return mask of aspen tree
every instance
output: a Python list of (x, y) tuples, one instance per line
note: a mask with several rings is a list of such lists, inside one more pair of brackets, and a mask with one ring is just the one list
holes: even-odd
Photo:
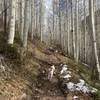
[(75, 35), (74, 22), (74, 4), (73, 0), (71, 0), (71, 18), (72, 22), (71, 26), (72, 24), (71, 31), (73, 35), (73, 50), (74, 60), (75, 58), (75, 51), (76, 53), (75, 46)]
[(21, 0), (20, 3), (21, 1), (21, 7), (20, 10), (21, 8), (20, 12), (21, 14), (20, 21), (21, 19), (20, 24), (20, 35), (22, 42), (23, 40), (23, 36), (24, 24), (24, 14), (25, 4), (25, 0)]
[(29, 24), (29, 0), (25, 0), (25, 4), (24, 17), (25, 17), (24, 20), (24, 29), (23, 34), (24, 32), (23, 37), (23, 46), (26, 50), (28, 37)]
[(79, 4), (78, 6), (79, 2), (78, 4), (79, 0), (76, 0), (76, 43), (75, 50), (76, 48), (75, 57), (75, 61), (78, 62), (79, 58), (79, 18), (78, 20), (79, 16), (78, 18), (79, 12), (78, 14), (79, 8)]
[(8, 40), (8, 44), (13, 44), (14, 43), (15, 29), (15, 16), (16, 4), (16, 0), (11, 0), (11, 11), (10, 22), (10, 26)]
[(61, 46), (61, 39), (62, 35), (61, 30), (61, 5), (60, 4), (61, 0), (59, 0), (59, 41)]
[(34, 28), (34, 0), (31, 0), (31, 40), (33, 40)]
[(100, 68), (98, 55), (97, 46), (96, 34), (95, 25), (95, 17), (94, 4), (94, 0), (89, 0), (89, 10), (90, 14), (91, 28), (93, 40), (93, 46), (95, 57), (96, 62), (96, 66), (99, 76), (99, 81), (100, 79)]
[[(4, 13), (4, 30), (6, 34), (7, 31), (7, 9)], [(7, 2), (8, 1), (4, 0), (4, 9), (8, 8), (7, 7)]]
[(84, 59), (86, 63), (86, 58), (87, 54), (86, 56), (87, 50), (87, 36), (86, 23), (87, 25), (86, 20), (86, 0), (84, 0), (84, 4), (83, 2), (84, 8), (84, 35), (85, 33), (84, 38), (84, 43), (85, 41), (84, 46), (84, 52), (85, 54), (84, 55)]

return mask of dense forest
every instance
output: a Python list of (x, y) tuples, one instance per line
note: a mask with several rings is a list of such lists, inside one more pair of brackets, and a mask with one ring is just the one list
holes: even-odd
[(0, 100), (100, 100), (100, 38), (100, 0), (0, 0)]

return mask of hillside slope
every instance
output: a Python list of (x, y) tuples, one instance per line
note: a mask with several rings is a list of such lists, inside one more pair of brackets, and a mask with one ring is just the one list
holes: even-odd
[[(1, 64), (5, 67), (0, 67), (0, 72), (1, 70), (0, 77), (0, 100), (73, 100), (73, 99), (75, 96), (79, 98), (79, 100), (100, 100), (99, 90), (100, 88), (99, 83), (96, 81), (91, 81), (91, 73), (89, 70), (89, 68), (81, 64), (78, 64), (69, 58), (63, 55), (62, 55), (61, 51), (57, 50), (57, 48), (49, 47), (42, 43), (38, 40), (34, 40), (34, 43), (33, 43), (29, 41), (28, 44), (29, 44), (28, 47), (26, 57), (22, 58), (20, 53), (22, 49), (16, 42), (15, 45), (17, 45), (12, 47), (6, 44), (5, 40), (0, 32), (1, 37), (0, 41), (0, 64)], [(83, 91), (79, 90), (80, 91), (73, 90), (75, 91), (71, 91), (72, 87), (71, 86), (71, 90), (68, 86), (70, 83), (74, 84), (74, 85), (79, 83), (81, 79), (85, 81), (84, 88), (86, 85), (92, 89), (96, 88), (96, 92), (94, 93), (87, 93), (87, 91), (83, 93)], [(54, 76), (50, 82), (48, 79), (47, 79), (49, 71), (49, 67), (50, 69), (52, 65), (54, 65), (56, 69), (55, 68), (55, 72)], [(67, 65), (67, 69), (66, 72), (70, 71), (70, 75), (68, 74), (66, 74), (72, 77), (67, 78), (62, 78), (65, 76), (61, 75), (61, 73), (62, 70), (64, 65)]]

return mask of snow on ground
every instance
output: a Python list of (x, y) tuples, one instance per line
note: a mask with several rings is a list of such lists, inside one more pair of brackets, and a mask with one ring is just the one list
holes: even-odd
[(62, 70), (61, 69), (60, 74), (62, 74), (66, 72), (68, 68), (67, 69), (67, 65), (63, 65)]
[(80, 98), (78, 96), (74, 96), (73, 99), (74, 100), (78, 100)]
[(71, 82), (67, 83), (66, 82), (67, 88), (71, 91), (82, 91), (84, 93), (92, 93), (97, 92), (97, 89), (90, 86), (90, 87), (84, 84), (79, 83), (75, 84)]
[[(93, 93), (99, 91), (97, 89), (90, 86), (82, 79), (79, 79), (79, 82), (77, 83), (70, 82), (64, 83), (68, 90), (73, 91), (80, 91), (84, 93)], [(62, 68), (60, 72), (60, 77), (66, 80), (66, 79), (69, 80), (70, 80), (71, 77), (72, 79), (71, 73), (73, 72), (69, 71), (68, 66), (69, 65), (65, 65), (61, 64), (60, 67), (62, 67)]]
[(71, 73), (72, 72), (68, 71), (68, 66), (66, 65), (61, 64), (60, 67), (61, 65), (62, 69), (60, 72), (61, 77), (65, 79), (69, 80), (70, 77), (71, 79)]
[(5, 65), (4, 67), (1, 63), (0, 68), (0, 72), (5, 72)]
[[(66, 83), (68, 90), (73, 91), (80, 91), (84, 93), (93, 93), (99, 91), (97, 89), (90, 86), (87, 85), (89, 84), (85, 84), (85, 81), (81, 79), (81, 81), (80, 82), (76, 84), (72, 82), (70, 82)], [(84, 82), (84, 83), (83, 84), (83, 82)]]
[(68, 79), (72, 77), (70, 76), (72, 75), (68, 74), (62, 77), (65, 79)]

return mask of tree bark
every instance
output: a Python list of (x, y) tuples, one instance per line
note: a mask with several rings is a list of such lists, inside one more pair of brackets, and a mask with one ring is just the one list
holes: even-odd
[[(95, 17), (94, 4), (94, 0), (89, 0), (89, 8), (90, 16), (91, 28), (93, 40), (93, 46), (95, 57), (96, 62), (96, 66), (99, 76), (99, 81), (100, 79), (100, 68), (98, 55), (97, 46), (96, 36), (95, 23)], [(94, 70), (95, 70), (95, 69), (94, 68)]]
[(16, 4), (16, 0), (11, 0), (11, 14), (10, 18), (11, 16), (10, 23), (10, 27), (8, 39), (8, 44), (13, 44), (14, 43), (15, 29), (15, 16)]
[(26, 50), (27, 44), (28, 35), (29, 25), (29, 0), (27, 0), (25, 1), (25, 5), (24, 18), (25, 16), (24, 21), (24, 29), (23, 34), (24, 32), (23, 37), (23, 46)]

